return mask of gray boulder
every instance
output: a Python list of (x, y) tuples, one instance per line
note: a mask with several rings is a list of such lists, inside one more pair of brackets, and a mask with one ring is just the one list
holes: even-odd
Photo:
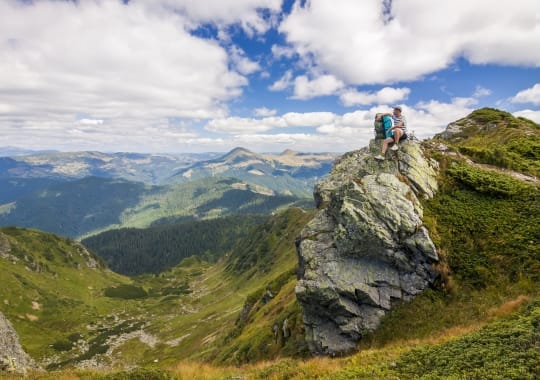
[(6, 318), (0, 311), (0, 372), (5, 371), (23, 373), (30, 369), (37, 369), (38, 367), (30, 356), (24, 351), (19, 342), (19, 339), (17, 334), (10, 322)]
[(381, 141), (371, 141), (369, 147), (346, 154), (337, 160), (329, 176), (316, 185), (314, 195), (319, 211), (314, 218), (302, 231), (297, 241), (297, 250), (299, 258), (299, 279), (295, 291), (302, 308), (308, 346), (314, 354), (338, 355), (354, 350), (364, 334), (377, 328), (381, 319), (398, 301), (411, 299), (433, 283), (438, 275), (432, 265), (438, 261), (437, 252), (427, 230), (422, 224), (423, 210), (419, 198), (430, 198), (437, 192), (436, 163), (424, 157), (420, 144), (413, 140), (402, 143), (398, 152), (387, 151), (387, 159), (381, 163), (373, 158), (380, 152)]

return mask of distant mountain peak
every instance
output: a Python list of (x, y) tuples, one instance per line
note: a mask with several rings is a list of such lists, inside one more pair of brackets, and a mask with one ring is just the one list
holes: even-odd
[(300, 154), (300, 152), (289, 149), (286, 149), (279, 155), (284, 156), (295, 156), (299, 154)]
[(241, 147), (236, 147), (227, 153), (225, 156), (231, 155), (244, 154), (256, 155), (256, 153), (245, 148)]
[(217, 161), (226, 161), (224, 162), (231, 161), (237, 159), (241, 157), (260, 157), (258, 154), (245, 148), (241, 147), (237, 147), (230, 151), (220, 158), (217, 159)]

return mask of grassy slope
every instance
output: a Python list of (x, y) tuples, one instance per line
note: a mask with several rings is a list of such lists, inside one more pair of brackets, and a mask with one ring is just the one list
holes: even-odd
[[(102, 288), (130, 282), (128, 278), (122, 277), (102, 268), (92, 269), (88, 267), (79, 247), (71, 241), (38, 231), (9, 228), (0, 229), (2, 238), (8, 240), (11, 247), (11, 255), (17, 258), (16, 262), (12, 259), (0, 259), (0, 272), (2, 276), (2, 285), (0, 289), (0, 309), (12, 322), (19, 334), (23, 345), (32, 356), (39, 358), (57, 353), (48, 346), (59, 340), (75, 332), (85, 333), (85, 325), (98, 319), (107, 314), (116, 307), (111, 299), (102, 296)], [(28, 270), (40, 266), (40, 270)]]

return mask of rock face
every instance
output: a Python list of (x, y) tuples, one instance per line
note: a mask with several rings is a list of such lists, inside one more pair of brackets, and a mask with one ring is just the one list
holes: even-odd
[(438, 274), (432, 265), (438, 261), (437, 252), (427, 230), (422, 223), (423, 211), (419, 197), (430, 198), (437, 192), (436, 163), (424, 157), (420, 144), (413, 140), (404, 142), (397, 152), (388, 151), (386, 161), (378, 162), (373, 157), (380, 152), (381, 141), (371, 141), (369, 147), (345, 154), (335, 164), (329, 176), (316, 186), (314, 194), (319, 212), (303, 230), (297, 241), (297, 250), (299, 258), (299, 281), (295, 289), (297, 297), (302, 306), (307, 343), (314, 354), (338, 355), (354, 350), (362, 335), (377, 328), (381, 319), (397, 301), (411, 299), (433, 283)]
[(10, 371), (23, 373), (27, 371), (28, 369), (37, 368), (35, 363), (30, 356), (25, 353), (19, 342), (18, 335), (10, 323), (0, 311), (0, 373), (3, 371)]

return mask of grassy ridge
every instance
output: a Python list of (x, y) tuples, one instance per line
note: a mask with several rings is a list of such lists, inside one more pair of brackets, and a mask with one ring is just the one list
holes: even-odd
[(445, 138), (445, 142), (458, 151), (468, 156), (477, 162), (515, 170), (536, 176), (540, 176), (540, 126), (528, 119), (515, 117), (509, 113), (491, 108), (483, 108), (473, 112), (465, 118), (459, 120), (454, 123), (461, 128), (460, 132)]

